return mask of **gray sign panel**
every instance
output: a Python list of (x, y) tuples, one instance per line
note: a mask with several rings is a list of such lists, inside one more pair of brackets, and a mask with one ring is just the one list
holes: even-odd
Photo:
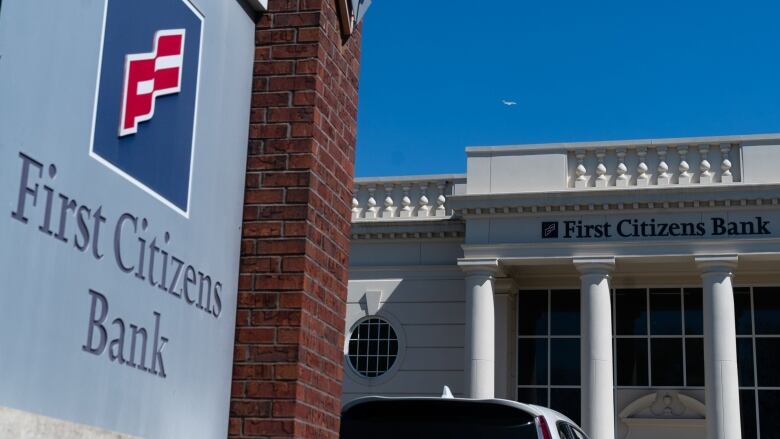
[(207, 438), (227, 436), (242, 205), (254, 43), (254, 23), (237, 2), (218, 0), (83, 0), (79, 2), (4, 0), (0, 12), (0, 367), (0, 405), (144, 438)]
[(556, 215), (550, 214), (533, 217), (499, 218), (490, 220), (490, 242), (537, 244), (617, 242), (631, 242), (644, 243), (656, 241), (671, 241), (678, 242), (682, 240), (701, 242), (708, 240), (741, 240), (776, 239), (780, 234), (780, 215), (774, 207), (770, 206), (762, 209), (718, 211), (689, 211), (677, 213), (664, 212), (628, 214), (602, 214), (594, 213), (578, 215)]

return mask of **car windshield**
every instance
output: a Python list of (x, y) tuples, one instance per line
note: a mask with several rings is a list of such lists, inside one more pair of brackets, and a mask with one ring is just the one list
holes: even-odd
[(534, 416), (517, 408), (495, 403), (440, 399), (442, 400), (384, 400), (368, 401), (351, 407), (342, 414), (340, 439), (398, 439), (428, 439), (438, 437), (452, 439), (490, 438), (495, 439), (538, 439), (534, 420)]

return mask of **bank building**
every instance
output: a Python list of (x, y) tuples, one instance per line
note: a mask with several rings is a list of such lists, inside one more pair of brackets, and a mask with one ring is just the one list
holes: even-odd
[(362, 178), (354, 180), (343, 403), (363, 395), (439, 395), (446, 384), (456, 396), (514, 399), (553, 407), (580, 423), (593, 439), (780, 438), (780, 165), (780, 134), (466, 148), (466, 174)]

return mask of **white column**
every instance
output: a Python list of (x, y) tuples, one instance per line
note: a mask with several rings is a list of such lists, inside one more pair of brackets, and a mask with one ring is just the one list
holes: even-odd
[(465, 344), (466, 357), (465, 370), (467, 397), (481, 399), (494, 398), (495, 378), (494, 374), (495, 360), (495, 330), (494, 289), (495, 275), (498, 269), (498, 260), (480, 260), (478, 261), (460, 261), (459, 264), (465, 273), (466, 313)]
[(582, 427), (590, 437), (600, 439), (611, 439), (615, 438), (614, 413), (614, 395), (611, 308), (609, 278), (615, 263), (615, 258), (591, 258), (587, 259), (575, 259), (574, 263), (581, 276), (581, 395)]
[(700, 270), (703, 283), (704, 352), (707, 439), (741, 439), (739, 395), (733, 291), (731, 279), (737, 263), (737, 255), (729, 256), (701, 256), (694, 258)]
[(512, 278), (497, 278), (494, 284), (495, 326), (495, 393), (495, 398), (514, 399), (513, 373), (514, 365), (512, 352), (515, 352), (513, 347), (517, 342), (513, 324), (515, 312), (514, 299), (518, 288)]

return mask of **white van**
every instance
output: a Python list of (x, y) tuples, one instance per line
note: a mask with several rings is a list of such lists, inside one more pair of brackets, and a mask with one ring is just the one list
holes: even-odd
[(346, 404), (342, 410), (340, 439), (427, 439), (436, 438), (459, 439), (588, 439), (584, 432), (569, 418), (549, 408), (499, 399), (476, 400), (472, 399), (423, 397), (409, 398), (363, 397)]

